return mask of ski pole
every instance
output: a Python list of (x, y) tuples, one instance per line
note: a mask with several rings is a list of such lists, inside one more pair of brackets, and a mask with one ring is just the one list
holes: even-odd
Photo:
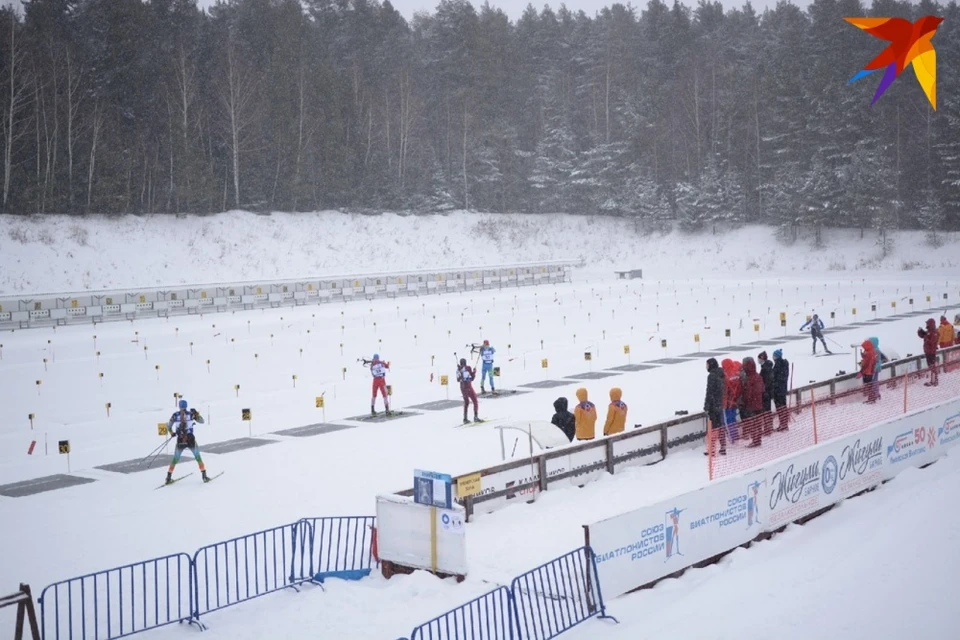
[(155, 459), (161, 452), (161, 450), (176, 436), (172, 436), (168, 439), (144, 458), (141, 460), (140, 467), (149, 460)]

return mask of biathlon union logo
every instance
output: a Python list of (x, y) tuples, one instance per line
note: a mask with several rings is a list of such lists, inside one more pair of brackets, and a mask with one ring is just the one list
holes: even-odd
[(838, 480), (838, 464), (834, 456), (830, 455), (824, 460), (821, 475), (821, 484), (823, 492), (827, 495), (831, 494), (836, 487)]
[(746, 528), (749, 529), (761, 523), (759, 511), (759, 488), (766, 482), (762, 481), (756, 481), (747, 485), (745, 492), (731, 497), (726, 501), (725, 508), (698, 519), (692, 521), (689, 526), (690, 531), (715, 524), (720, 529), (746, 520)]
[(943, 425), (938, 428), (938, 441), (941, 446), (960, 439), (960, 413), (945, 420)]
[(899, 434), (895, 437), (893, 443), (887, 447), (887, 455), (889, 463), (897, 463), (902, 462), (933, 449), (937, 443), (936, 430), (932, 427), (918, 427)]
[(686, 509), (678, 509), (675, 507), (671, 510), (666, 512), (664, 518), (664, 528), (666, 557), (665, 561), (676, 555), (682, 555), (680, 544), (680, 514)]
[[(629, 554), (632, 562), (640, 561), (652, 556), (658, 555), (666, 549), (665, 540), (665, 525), (660, 523), (642, 529), (637, 539), (629, 544), (601, 554), (596, 556), (596, 562), (601, 563)], [(668, 555), (673, 551), (672, 542)]]

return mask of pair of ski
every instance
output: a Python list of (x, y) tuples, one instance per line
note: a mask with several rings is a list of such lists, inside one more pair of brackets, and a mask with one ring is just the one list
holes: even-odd
[[(161, 489), (167, 486), (173, 485), (181, 480), (193, 475), (194, 472), (191, 472), (172, 479), (171, 483), (165, 483), (155, 488), (155, 489)], [(217, 474), (213, 476), (209, 476), (208, 482), (216, 479), (223, 475), (224, 471), (222, 471)]]
[(477, 426), (489, 421), (485, 419), (479, 419), (475, 420), (463, 422), (455, 426), (454, 428), (464, 428), (468, 427)]

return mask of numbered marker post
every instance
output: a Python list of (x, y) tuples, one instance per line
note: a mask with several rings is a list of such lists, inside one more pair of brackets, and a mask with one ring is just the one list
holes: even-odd
[(319, 396), (315, 397), (315, 404), (316, 408), (320, 408), (322, 410), (323, 422), (325, 422), (325, 403), (324, 396), (325, 392)]
[(698, 334), (694, 334), (694, 342), (696, 342), (698, 354), (700, 351), (700, 335)]
[(627, 356), (628, 362), (628, 364), (631, 364), (631, 352), (630, 345), (624, 345), (623, 348), (623, 353)]
[(449, 380), (448, 375), (440, 375), (440, 385), (446, 388), (446, 399), (449, 400), (450, 398), (449, 384)]
[(549, 365), (548, 360), (547, 358), (543, 358), (541, 361), (541, 367), (544, 371), (545, 376), (545, 380), (548, 379), (548, 369)]
[(108, 419), (110, 416), (110, 411), (112, 407), (112, 403), (110, 402), (106, 402), (105, 405), (106, 412)]
[(588, 362), (589, 364), (588, 369), (591, 373), (592, 371), (592, 353), (588, 351), (584, 353), (584, 360)]
[(34, 428), (35, 413), (28, 413), (28, 418), (30, 425), (31, 430), (35, 429)]
[(241, 411), (241, 420), (248, 423), (248, 433), (252, 438), (252, 414), (251, 409), (247, 408), (243, 408)]
[(68, 474), (71, 470), (70, 459), (70, 444), (69, 440), (60, 440), (58, 443), (59, 454), (67, 456), (67, 468)]

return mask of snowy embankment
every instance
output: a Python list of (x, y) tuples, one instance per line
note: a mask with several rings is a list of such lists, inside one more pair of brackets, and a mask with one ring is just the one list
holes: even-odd
[(442, 215), (369, 215), (335, 212), (254, 214), (238, 211), (206, 216), (0, 216), (0, 294), (53, 292), (328, 275), (468, 265), (495, 265), (509, 262), (582, 258), (592, 269), (643, 268), (648, 278), (754, 271), (765, 274), (893, 271), (960, 268), (960, 260), (951, 249), (953, 236), (943, 233), (941, 248), (929, 247), (922, 232), (901, 232), (893, 235), (892, 251), (883, 259), (873, 231), (831, 230), (824, 233), (825, 247), (813, 249), (811, 240), (803, 238), (788, 246), (777, 241), (772, 227), (751, 226), (718, 234), (643, 234), (630, 219), (560, 214), (493, 214), (458, 212)]

